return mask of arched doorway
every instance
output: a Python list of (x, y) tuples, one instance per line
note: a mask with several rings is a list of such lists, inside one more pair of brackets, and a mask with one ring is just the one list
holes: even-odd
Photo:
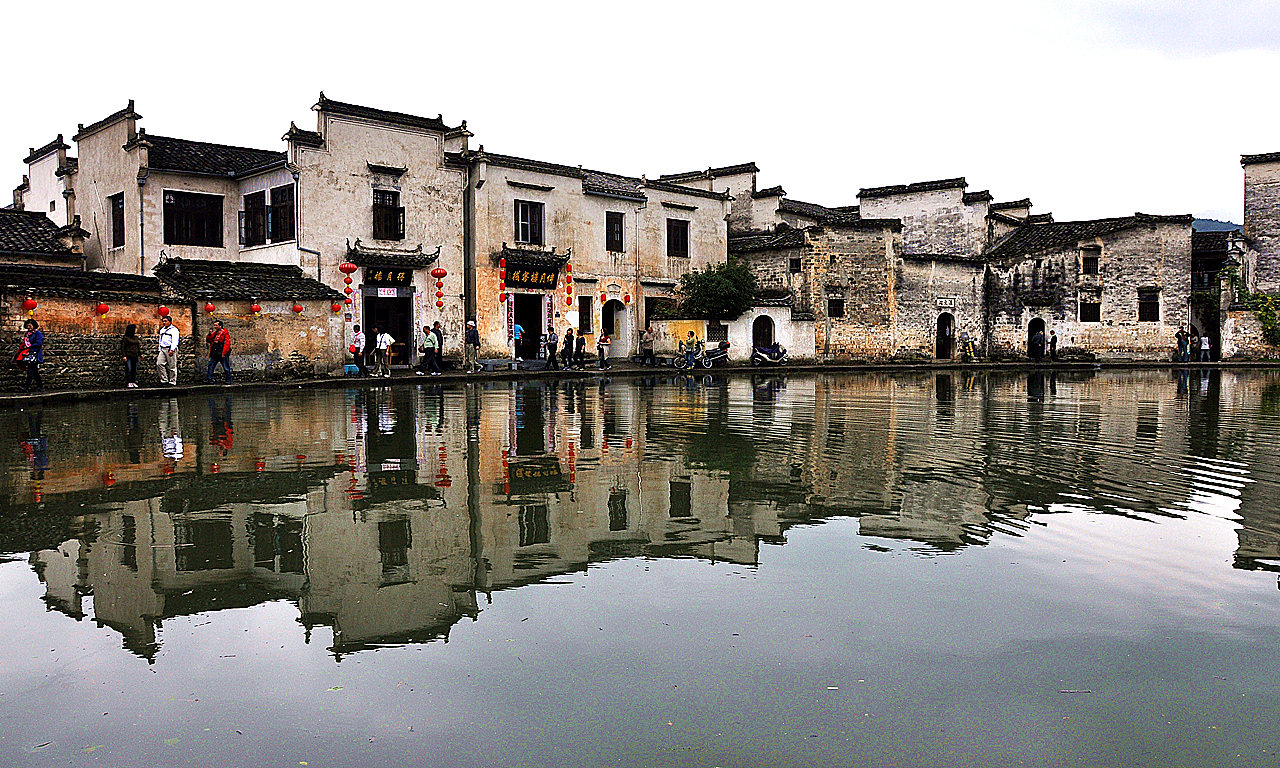
[(760, 315), (753, 321), (752, 330), (752, 343), (754, 347), (771, 347), (774, 343), (774, 324), (772, 318), (767, 315)]
[[(1035, 318), (1030, 321), (1028, 328), (1027, 343), (1027, 352), (1028, 356), (1033, 358), (1044, 357), (1046, 340), (1045, 335), (1046, 324), (1044, 320), (1040, 318)], [(1041, 335), (1038, 346), (1035, 341), (1037, 334)]]
[(609, 299), (602, 307), (602, 315), (601, 332), (610, 334), (611, 340), (609, 358), (628, 358), (632, 353), (632, 336), (627, 308), (622, 302), (616, 299)]
[(953, 358), (954, 348), (954, 316), (950, 313), (943, 313), (937, 318), (935, 348), (935, 359), (946, 360)]

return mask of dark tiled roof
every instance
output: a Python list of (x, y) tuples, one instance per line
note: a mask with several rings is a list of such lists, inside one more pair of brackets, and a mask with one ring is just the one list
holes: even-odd
[(729, 196), (727, 193), (699, 189), (659, 180), (645, 180), (643, 184), (646, 188), (673, 193), (719, 200), (727, 200)]
[[(568, 253), (558, 254), (553, 251), (544, 251), (511, 247), (504, 244), (502, 249), (493, 253), (490, 260), (497, 266), (499, 259), (506, 258), (508, 269), (516, 265), (553, 267), (558, 269), (568, 263), (569, 257)], [(575, 279), (581, 282), (590, 280), (590, 278), (580, 278), (575, 275)]]
[(78, 158), (74, 157), (67, 157), (65, 163), (63, 164), (56, 170), (55, 175), (61, 177), (78, 171)]
[(988, 213), (986, 219), (996, 221), (1015, 226), (1020, 226), (1028, 222), (1023, 219), (993, 211)]
[(163, 261), (155, 267), (154, 272), (165, 286), (179, 295), (189, 299), (205, 298), (279, 300), (342, 299), (343, 294), (304, 274), (298, 266), (221, 261), (171, 258)]
[(130, 99), (125, 108), (111, 114), (106, 117), (87, 126), (83, 124), (78, 125), (78, 132), (73, 136), (73, 140), (78, 141), (87, 135), (127, 118), (140, 119), (142, 116), (134, 111), (134, 100)]
[(821, 205), (788, 198), (784, 198), (779, 202), (778, 210), (820, 220), (833, 215), (834, 211), (830, 208)]
[(1003, 210), (1023, 208), (1032, 208), (1032, 202), (1028, 197), (1020, 200), (1000, 202), (994, 202), (989, 206), (993, 210)]
[(754, 162), (738, 164), (702, 170), (660, 175), (659, 179), (665, 181), (676, 183), (683, 181), (735, 175), (758, 172), (758, 168)]
[(149, 164), (152, 169), (207, 175), (235, 177), (285, 161), (285, 152), (237, 147), (147, 134), (139, 136), (150, 142)]
[(1041, 214), (1032, 214), (1027, 218), (1027, 222), (1035, 224), (1053, 223), (1054, 218), (1052, 213), (1045, 213)]
[(107, 300), (157, 300), (160, 293), (160, 282), (154, 277), (102, 272), (87, 272), (77, 267), (60, 267), (22, 264), (6, 264), (0, 271), (0, 285), (20, 290), (32, 295)]
[(422, 268), (434, 262), (438, 259), (441, 250), (438, 246), (433, 253), (424, 253), (420, 243), (415, 250), (398, 250), (365, 246), (358, 237), (354, 244), (348, 243), (347, 257), (350, 262), (360, 266), (376, 266), (412, 269)]
[(321, 91), (319, 100), (314, 109), (331, 114), (343, 115), (411, 127), (446, 132), (453, 130), (443, 122), (442, 115), (432, 118), (362, 106), (328, 99)]
[(596, 194), (639, 201), (645, 201), (646, 197), (638, 179), (630, 179), (625, 177), (585, 170), (582, 185), (583, 193)]
[(43, 255), (70, 256), (75, 255), (59, 240), (59, 227), (42, 212), (7, 209), (0, 209), (0, 253), (14, 253)]
[(896, 230), (902, 230), (902, 223), (900, 219), (888, 218), (862, 218), (858, 212), (852, 212), (833, 215), (825, 219), (819, 226), (827, 226), (835, 228), (850, 228), (873, 229), (888, 228)]
[(988, 255), (997, 257), (1016, 256), (1074, 247), (1082, 240), (1112, 233), (1151, 223), (1168, 223), (1185, 224), (1189, 229), (1193, 216), (1155, 216), (1138, 213), (1132, 216), (1082, 221), (1051, 223), (1035, 223), (1021, 226), (998, 241), (988, 250)]
[(955, 188), (965, 188), (968, 184), (963, 176), (956, 178), (919, 182), (903, 185), (894, 185), (860, 189), (859, 198), (870, 197), (879, 197)]
[(754, 297), (754, 306), (791, 306), (795, 297), (791, 290), (758, 290)]
[(1194, 231), (1192, 235), (1192, 253), (1226, 253), (1227, 245), (1231, 238), (1237, 232), (1231, 231)]
[(752, 193), (752, 198), (781, 197), (786, 195), (785, 191), (781, 185), (760, 190)]
[(805, 246), (807, 241), (803, 230), (781, 226), (773, 232), (755, 232), (738, 234), (730, 237), (728, 241), (728, 252), (733, 253), (745, 253), (770, 250), (793, 249)]
[(324, 146), (324, 140), (320, 133), (316, 131), (310, 131), (298, 128), (294, 122), (291, 122), (289, 131), (282, 138), (284, 141), (291, 142), (310, 147), (317, 148)]
[(1280, 152), (1273, 152), (1261, 154), (1249, 154), (1241, 156), (1241, 165), (1247, 165), (1260, 163), (1280, 161)]
[(968, 192), (963, 195), (963, 202), (966, 204), (972, 204), (980, 202), (991, 202), (994, 198), (988, 190), (982, 190), (984, 191)]
[(31, 149), (29, 154), (23, 161), (24, 164), (30, 164), (58, 150), (65, 150), (70, 148), (64, 141), (63, 134), (58, 134), (54, 140), (43, 146), (37, 149)]

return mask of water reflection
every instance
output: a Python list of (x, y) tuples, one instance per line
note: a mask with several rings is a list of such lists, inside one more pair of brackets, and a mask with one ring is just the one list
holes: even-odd
[(928, 555), (957, 552), (1049, 523), (1055, 515), (1084, 512), (1151, 521), (1206, 515), (1239, 520), (1235, 568), (1280, 571), (1280, 518), (1271, 502), (1279, 476), (1272, 450), (1280, 407), (1280, 378), (1273, 374), (1237, 375), (1217, 371), (1138, 374), (1032, 372), (1021, 377), (971, 375), (718, 378), (407, 387), (149, 400), (4, 413), (0, 423), (10, 435), (1, 483), (0, 549), (28, 555), (52, 609), (120, 633), (125, 648), (154, 660), (164, 620), (283, 599), (296, 604), (298, 632), (330, 627), (335, 657), (372, 647), (446, 639), (458, 620), (478, 618), (495, 591), (544, 581), (619, 557), (689, 557), (757, 566), (761, 542), (784, 543), (789, 528), (835, 517), (854, 517), (868, 547), (889, 552), (899, 546)]

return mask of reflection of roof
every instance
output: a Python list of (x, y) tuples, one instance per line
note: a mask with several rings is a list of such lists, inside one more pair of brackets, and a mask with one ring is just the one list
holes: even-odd
[(0, 253), (14, 253), (39, 255), (76, 256), (59, 238), (59, 227), (42, 212), (7, 209), (0, 209)]
[(304, 276), (300, 267), (284, 265), (170, 258), (155, 266), (154, 271), (164, 285), (181, 296), (191, 298), (254, 299), (277, 300), (342, 299), (342, 294), (312, 278)]
[(1016, 229), (997, 242), (988, 250), (988, 254), (994, 256), (1005, 256), (1026, 254), (1073, 247), (1082, 240), (1121, 231), (1145, 224), (1164, 223), (1185, 224), (1189, 230), (1193, 217), (1189, 215), (1179, 216), (1156, 216), (1138, 213), (1132, 216), (1071, 222), (1041, 223), (1027, 224)]
[(148, 155), (149, 166), (153, 169), (186, 173), (234, 177), (243, 175), (248, 172), (263, 169), (276, 164), (284, 164), (285, 152), (255, 149), (153, 135), (142, 136), (151, 146)]

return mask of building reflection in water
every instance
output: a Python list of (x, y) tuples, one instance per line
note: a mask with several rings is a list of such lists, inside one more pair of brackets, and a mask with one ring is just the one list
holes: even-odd
[(1224, 419), (1224, 409), (1250, 406), (1280, 416), (1280, 376), (1237, 377), (1216, 372), (1119, 377), (1079, 374), (788, 377), (770, 374), (691, 381), (504, 383), (224, 395), (199, 401), (173, 398), (59, 410), (56, 434), (48, 433), (48, 411), (3, 414), (4, 427), (19, 437), (0, 486), (0, 543), (5, 551), (28, 553), (51, 608), (119, 632), (129, 650), (153, 659), (164, 619), (281, 600), (296, 603), (303, 632), (329, 627), (335, 657), (380, 645), (444, 640), (458, 620), (477, 617), (496, 591), (549, 579), (618, 557), (691, 557), (756, 566), (761, 542), (784, 543), (787, 528), (837, 516), (857, 518), (861, 536), (937, 553), (960, 551), (1071, 509), (1154, 519), (1192, 514), (1206, 502), (1227, 500), (1241, 515), (1237, 568), (1280, 570), (1280, 522), (1252, 476), (1280, 477), (1274, 456), (1251, 438), (1258, 421)]

